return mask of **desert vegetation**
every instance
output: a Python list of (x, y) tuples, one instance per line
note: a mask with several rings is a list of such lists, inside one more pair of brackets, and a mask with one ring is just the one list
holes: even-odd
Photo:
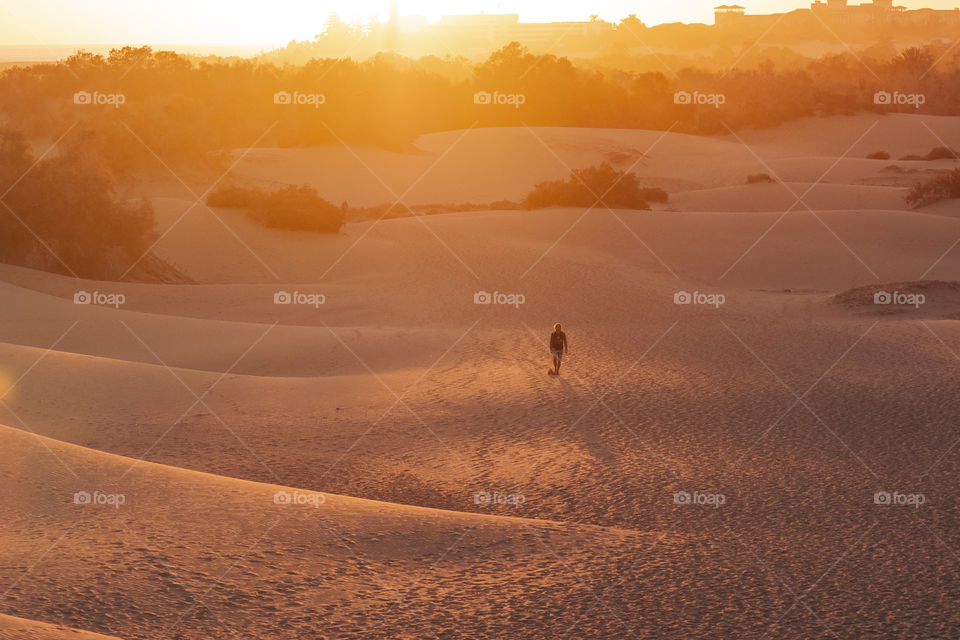
[(117, 278), (141, 259), (155, 238), (153, 210), (147, 202), (122, 197), (107, 170), (95, 160), (82, 154), (67, 153), (36, 159), (21, 135), (0, 130), (0, 256), (2, 262), (95, 279)]
[(747, 176), (746, 180), (746, 184), (760, 184), (771, 183), (775, 182), (773, 178), (768, 174), (766, 173), (759, 173)]
[(243, 210), (257, 222), (269, 228), (328, 233), (336, 233), (345, 222), (480, 211), (511, 211), (552, 207), (605, 207), (648, 210), (651, 203), (667, 203), (670, 195), (661, 188), (641, 186), (635, 173), (614, 169), (609, 163), (602, 164), (572, 171), (566, 180), (547, 181), (536, 184), (521, 202), (505, 199), (487, 203), (443, 203), (421, 204), (387, 203), (371, 206), (351, 206), (348, 201), (337, 206), (321, 197), (314, 188), (306, 186), (271, 189), (230, 184), (217, 187), (205, 201), (209, 207)]
[(345, 210), (346, 220), (351, 222), (389, 218), (400, 218), (415, 215), (435, 215), (449, 213), (456, 213), (482, 211), (515, 211), (523, 208), (521, 204), (510, 200), (500, 200), (489, 203), (441, 203), (419, 204), (384, 203), (378, 205), (363, 207), (346, 206)]
[(553, 206), (574, 207), (589, 207), (593, 206), (643, 210), (649, 209), (651, 202), (665, 203), (669, 195), (660, 188), (643, 188), (633, 173), (618, 170), (606, 163), (591, 167), (572, 170), (567, 180), (539, 182), (522, 202), (526, 209), (539, 209)]
[[(63, 144), (83, 140), (83, 153), (99, 155), (114, 173), (127, 174), (161, 166), (224, 164), (223, 150), (259, 145), (289, 147), (332, 143), (369, 144), (392, 149), (409, 149), (420, 134), (479, 126), (550, 126), (667, 129), (700, 134), (724, 133), (729, 128), (774, 126), (799, 117), (897, 109), (874, 104), (874, 92), (895, 85), (918, 68), (931, 69), (914, 89), (926, 95), (926, 102), (912, 113), (954, 113), (960, 106), (960, 97), (951, 88), (960, 84), (960, 68), (949, 55), (937, 64), (939, 50), (935, 46), (874, 54), (868, 70), (853, 53), (718, 71), (683, 66), (676, 74), (596, 66), (553, 55), (537, 55), (514, 42), (479, 62), (429, 56), (416, 59), (383, 53), (361, 61), (348, 58), (312, 58), (299, 64), (276, 65), (264, 59), (252, 60), (189, 57), (144, 47), (115, 49), (107, 56), (81, 52), (59, 63), (8, 68), (0, 74), (0, 117), (17, 125), (29, 139), (56, 140), (69, 130)], [(723, 104), (677, 104), (675, 94), (680, 91), (723, 94)], [(476, 93), (523, 94), (523, 104), (477, 104)], [(97, 96), (123, 95), (122, 104), (96, 102), (77, 104), (75, 96), (84, 92)]]
[(924, 155), (908, 155), (899, 159), (903, 161), (933, 161), (945, 159), (951, 159), (955, 160), (960, 159), (960, 155), (954, 150), (947, 147), (940, 146), (932, 149), (931, 151)]
[(937, 176), (925, 182), (915, 184), (907, 195), (906, 200), (909, 205), (916, 208), (936, 203), (944, 200), (960, 198), (960, 169), (955, 169), (948, 173)]
[[(414, 59), (384, 53), (361, 61), (348, 58), (312, 58), (300, 64), (279, 65), (262, 59), (195, 58), (144, 47), (117, 48), (104, 57), (81, 51), (61, 62), (6, 68), (0, 75), (0, 122), (15, 123), (20, 141), (56, 142), (57, 151), (18, 184), (5, 200), (31, 228), (51, 228), (38, 236), (50, 239), (47, 249), (14, 216), (5, 210), (2, 260), (100, 276), (148, 245), (153, 221), (149, 207), (118, 195), (117, 185), (130, 185), (152, 171), (167, 176), (167, 169), (226, 169), (232, 149), (255, 146), (368, 145), (409, 152), (420, 135), (471, 127), (532, 126), (637, 128), (708, 134), (749, 127), (769, 127), (800, 117), (897, 108), (873, 104), (873, 92), (920, 68), (931, 69), (915, 87), (928, 97), (915, 113), (953, 113), (960, 107), (960, 97), (949, 88), (960, 83), (960, 66), (949, 55), (936, 65), (936, 46), (870, 54), (874, 75), (852, 55), (832, 55), (813, 61), (795, 60), (785, 65), (761, 64), (722, 72), (688, 67), (675, 74), (607, 68), (553, 55), (535, 54), (514, 42), (479, 62), (430, 56)], [(568, 180), (539, 183), (524, 200), (523, 207), (590, 206), (610, 185), (617, 185), (603, 200), (611, 206), (643, 209), (667, 198), (661, 190), (645, 190), (608, 166), (578, 170)], [(216, 193), (270, 227), (332, 232), (344, 222), (343, 211), (306, 188), (292, 188), (273, 193), (248, 191)], [(16, 169), (36, 151), (7, 137), (3, 163), (11, 184), (19, 178)], [(678, 104), (674, 95), (684, 91), (723, 94), (723, 104)], [(477, 94), (523, 95), (522, 104), (484, 103)], [(915, 159), (930, 160), (958, 157), (952, 149), (943, 146)], [(422, 208), (415, 213), (463, 210), (468, 205), (440, 204)], [(74, 229), (86, 223), (90, 245)], [(50, 171), (68, 174), (67, 180), (50, 180)], [(73, 215), (53, 216), (60, 209)]]
[(307, 186), (291, 186), (274, 190), (228, 185), (216, 188), (207, 199), (207, 204), (212, 207), (236, 209), (244, 210), (256, 221), (269, 228), (326, 233), (334, 233), (340, 230), (344, 222), (344, 210), (322, 198), (314, 188)]

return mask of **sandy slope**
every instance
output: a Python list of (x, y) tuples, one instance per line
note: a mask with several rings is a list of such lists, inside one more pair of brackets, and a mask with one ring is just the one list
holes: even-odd
[[(654, 543), (655, 534), (499, 516), (474, 515), (387, 504), (325, 494), (302, 493), (318, 500), (312, 505), (276, 504), (277, 492), (299, 495), (295, 489), (244, 482), (145, 463), (117, 482), (131, 461), (0, 427), (5, 511), (0, 531), (8, 542), (0, 553), (14, 575), (33, 567), (9, 592), (8, 607), (35, 611), (87, 628), (118, 628), (127, 638), (252, 636), (257, 637), (331, 637), (368, 630), (372, 637), (422, 637), (441, 632), (451, 616), (458, 616), (460, 633), (470, 634), (528, 624), (533, 634), (559, 634), (592, 604), (586, 594), (603, 586), (615, 566), (629, 562), (637, 549)], [(76, 491), (122, 496), (122, 506), (74, 503)], [(617, 626), (616, 615), (586, 622), (583, 630)], [(57, 598), (38, 597), (38, 592), (55, 583)], [(547, 609), (549, 602), (567, 608), (561, 617)], [(45, 522), (45, 535), (35, 535), (39, 518)], [(543, 564), (543, 553), (557, 554), (551, 562)], [(492, 611), (489, 620), (478, 613)]]
[(759, 212), (784, 211), (806, 212), (808, 207), (816, 211), (840, 207), (857, 210), (882, 210), (895, 211), (904, 207), (904, 194), (902, 188), (894, 187), (815, 183), (774, 183), (755, 185), (741, 185), (682, 192), (674, 195), (670, 204), (670, 208), (685, 211), (723, 211), (732, 212), (755, 211)]
[(86, 632), (57, 625), (52, 625), (0, 614), (0, 637), (9, 640), (117, 640), (115, 637)]
[[(236, 171), (240, 175), (283, 182), (312, 184), (336, 202), (347, 200), (352, 204), (367, 205), (391, 202), (402, 196), (409, 203), (482, 202), (522, 198), (536, 182), (566, 177), (570, 169), (608, 161), (624, 168), (632, 167), (645, 176), (656, 166), (652, 178), (680, 179), (683, 158), (696, 154), (706, 161), (732, 155), (731, 162), (750, 163), (752, 156), (739, 143), (651, 131), (590, 130), (537, 127), (478, 129), (434, 134), (422, 137), (417, 144), (422, 154), (409, 155), (362, 148), (329, 147), (305, 150), (254, 150), (241, 161)], [(460, 178), (468, 167), (473, 177), (467, 183)]]
[(847, 157), (860, 158), (877, 151), (886, 151), (894, 159), (908, 155), (925, 155), (932, 147), (945, 146), (955, 148), (960, 140), (960, 121), (954, 116), (916, 116), (908, 114), (896, 114), (879, 117), (875, 114), (861, 114), (854, 116), (839, 116), (824, 118), (807, 118), (770, 129), (742, 134), (742, 138), (757, 149), (779, 155), (791, 155), (803, 153), (837, 158), (847, 152)]
[[(236, 176), (243, 180), (312, 185), (333, 202), (364, 206), (393, 202), (399, 198), (409, 204), (448, 203), (488, 203), (504, 199), (520, 200), (538, 181), (566, 178), (570, 170), (606, 162), (635, 172), (645, 184), (661, 187), (672, 193), (742, 185), (750, 174), (766, 173), (790, 183), (854, 184), (890, 177), (882, 171), (891, 165), (919, 169), (956, 167), (957, 162), (901, 162), (896, 159), (908, 155), (923, 155), (938, 146), (960, 147), (960, 127), (954, 118), (864, 114), (859, 116), (806, 119), (767, 130), (742, 132), (713, 138), (653, 131), (547, 128), (497, 128), (447, 132), (424, 136), (417, 142), (418, 154), (403, 154), (368, 148), (337, 145), (313, 149), (261, 149), (237, 152)], [(854, 192), (835, 200), (826, 209), (863, 209)], [(867, 154), (885, 150), (893, 160), (866, 160)], [(461, 179), (466, 171), (472, 176), (468, 182)], [(708, 205), (693, 210), (716, 210)]]
[[(810, 192), (815, 215), (802, 208), (788, 215), (783, 186), (742, 186), (755, 161), (740, 142), (668, 135), (645, 169), (675, 181), (678, 212), (577, 211), (479, 212), (349, 225), (339, 237), (319, 237), (262, 229), (235, 213), (192, 210), (160, 242), (157, 252), (202, 284), (193, 286), (87, 282), (0, 266), (0, 394), (4, 391), (0, 431), (0, 584), (17, 584), (2, 600), (6, 614), (129, 638), (312, 637), (718, 637), (951, 637), (960, 626), (951, 595), (960, 589), (957, 430), (960, 339), (958, 285), (914, 285), (921, 278), (960, 282), (960, 221), (938, 209), (909, 213), (896, 205), (896, 188), (856, 185), (879, 167), (860, 160), (838, 162), (834, 178)], [(420, 183), (424, 200), (440, 200), (452, 183), (477, 195), (555, 171), (535, 159), (529, 131), (470, 132), (475, 156), (449, 154), (448, 176)], [(785, 130), (744, 134), (803, 189), (836, 162), (840, 142), (811, 143), (870, 123), (862, 117), (798, 123)], [(595, 158), (650, 142), (651, 132), (540, 131), (572, 158)], [(285, 152), (256, 152), (245, 169), (265, 179), (323, 167), (328, 150), (305, 150), (300, 166)], [(885, 118), (863, 146), (917, 152), (916, 118)], [(544, 376), (546, 332), (558, 319), (568, 327), (572, 350), (560, 379)], [(272, 503), (279, 486), (327, 495), (322, 509), (301, 509)], [(920, 308), (871, 305), (874, 292), (923, 290), (930, 299)], [(402, 185), (426, 159), (370, 154)], [(380, 200), (352, 168), (335, 177), (317, 172), (353, 196)], [(77, 290), (125, 294), (121, 309), (72, 304)], [(71, 504), (77, 490), (124, 494), (121, 509)], [(502, 143), (530, 166), (503, 171), (479, 152)], [(274, 305), (277, 290), (324, 293), (322, 307)], [(920, 509), (873, 504), (880, 490), (925, 494)], [(173, 224), (190, 203), (172, 194), (156, 201), (162, 230)], [(724, 294), (721, 308), (673, 304), (679, 290)], [(521, 307), (474, 305), (480, 289), (525, 295)], [(674, 504), (677, 491), (724, 494), (721, 508)], [(475, 492), (523, 494), (521, 507), (477, 505)], [(482, 180), (462, 181), (468, 161)], [(955, 121), (930, 119), (950, 135)], [(443, 133), (420, 145), (440, 150)]]

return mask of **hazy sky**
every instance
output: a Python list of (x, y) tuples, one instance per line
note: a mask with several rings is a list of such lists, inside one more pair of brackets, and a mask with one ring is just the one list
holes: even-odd
[[(0, 0), (0, 45), (152, 43), (168, 44), (183, 43), (281, 45), (293, 39), (309, 39), (319, 32), (328, 15), (334, 11), (348, 20), (389, 16), (389, 0), (257, 0)], [(675, 21), (712, 22), (712, 7), (728, 0), (595, 0), (591, 2), (546, 0), (400, 0), (401, 14), (422, 15), (435, 19), (443, 14), (488, 12), (518, 13), (526, 21), (573, 20), (586, 19), (590, 12), (614, 22), (633, 12), (649, 24)], [(808, 6), (808, 0), (740, 0), (749, 12), (764, 13)], [(911, 8), (924, 7), (953, 8), (960, 0), (907, 0), (904, 4)]]

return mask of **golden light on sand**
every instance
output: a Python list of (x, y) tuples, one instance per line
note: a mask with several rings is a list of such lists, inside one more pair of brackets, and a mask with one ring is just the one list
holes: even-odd
[[(960, 93), (944, 90), (960, 83), (959, 11), (907, 10), (886, 0), (835, 0), (780, 16), (758, 13), (807, 5), (814, 0), (762, 0), (717, 9), (716, 24), (650, 26), (657, 20), (713, 18), (711, 2), (488, 0), (229, 1), (0, 0), (0, 297), (0, 640), (132, 640), (136, 638), (474, 638), (957, 638), (960, 608), (948, 606), (960, 589), (960, 443), (957, 433), (960, 327)], [(4, 36), (62, 45), (10, 47)]]
[(6, 372), (0, 370), (0, 401), (8, 402), (13, 399), (14, 386), (15, 382), (15, 378)]

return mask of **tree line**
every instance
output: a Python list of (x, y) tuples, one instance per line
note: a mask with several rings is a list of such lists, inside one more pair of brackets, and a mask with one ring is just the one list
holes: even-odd
[[(725, 133), (727, 128), (770, 127), (804, 116), (854, 113), (859, 111), (960, 114), (960, 69), (937, 62), (934, 49), (910, 48), (885, 61), (865, 61), (852, 54), (834, 55), (799, 66), (761, 65), (757, 68), (719, 72), (688, 68), (672, 73), (586, 69), (563, 57), (532, 54), (515, 42), (476, 65), (434, 57), (411, 59), (383, 53), (363, 62), (348, 59), (316, 59), (301, 65), (274, 65), (252, 60), (192, 59), (175, 53), (139, 48), (120, 48), (105, 56), (81, 52), (61, 62), (8, 69), (0, 75), (0, 118), (30, 139), (55, 140), (71, 128), (65, 143), (67, 150), (97, 155), (118, 175), (163, 163), (226, 163), (224, 151), (259, 144), (286, 147), (338, 143), (374, 145), (395, 150), (409, 150), (420, 134), (479, 126), (544, 126), (664, 129), (701, 134)], [(923, 95), (922, 103), (877, 103), (877, 93)]]

